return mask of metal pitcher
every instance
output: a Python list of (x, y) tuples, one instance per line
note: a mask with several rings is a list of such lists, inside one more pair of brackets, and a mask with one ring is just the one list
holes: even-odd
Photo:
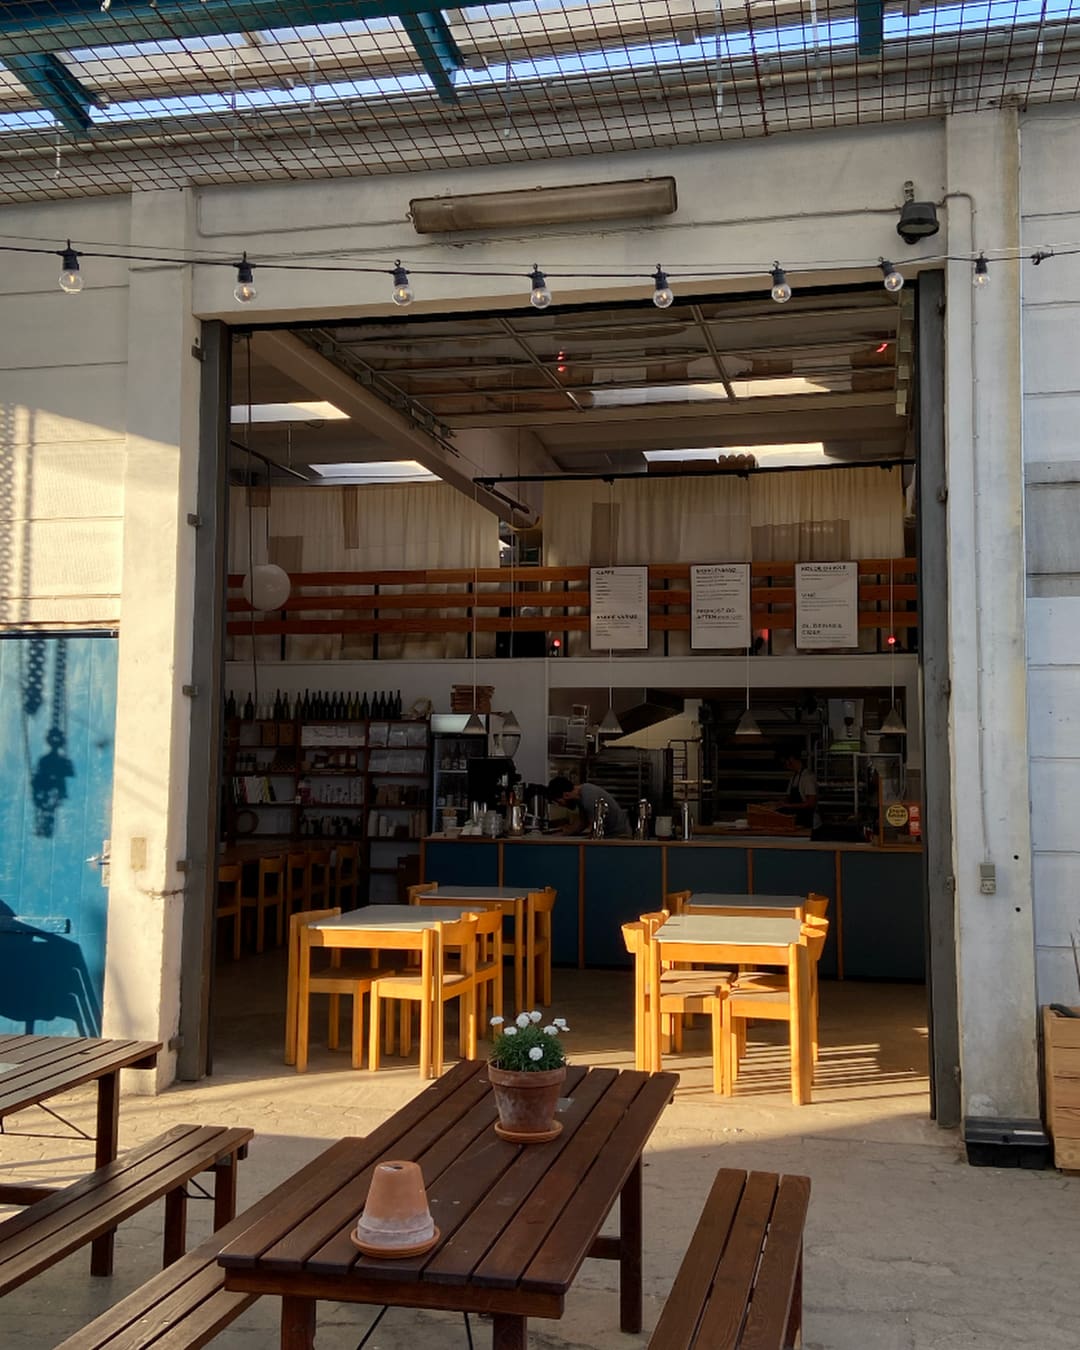
[(608, 808), (606, 800), (601, 799), (597, 801), (595, 812), (592, 823), (591, 832), (592, 837), (596, 839), (602, 839), (605, 835), (606, 820)]
[(646, 799), (640, 799), (638, 805), (637, 819), (635, 827), (635, 838), (642, 841), (648, 837), (649, 827), (649, 822), (652, 816), (652, 810), (651, 803)]

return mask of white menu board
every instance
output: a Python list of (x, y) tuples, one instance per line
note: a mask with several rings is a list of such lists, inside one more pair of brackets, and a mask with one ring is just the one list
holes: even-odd
[(858, 646), (858, 565), (854, 562), (796, 564), (796, 647), (802, 649), (852, 648)]
[(642, 650), (648, 648), (648, 570), (646, 566), (590, 568), (590, 647), (594, 650)]
[(691, 590), (691, 649), (715, 649), (748, 647), (751, 642), (750, 589), (750, 564), (711, 564), (691, 566), (690, 570)]

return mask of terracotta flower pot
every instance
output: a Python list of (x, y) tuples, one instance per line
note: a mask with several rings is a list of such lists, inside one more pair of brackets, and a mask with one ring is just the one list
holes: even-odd
[(378, 1164), (373, 1172), (365, 1207), (351, 1235), (353, 1243), (367, 1255), (393, 1258), (420, 1254), (432, 1248), (439, 1239), (439, 1231), (432, 1220), (420, 1167), (412, 1161), (388, 1161)]
[(492, 1085), (499, 1116), (495, 1130), (502, 1138), (521, 1143), (541, 1142), (555, 1138), (562, 1131), (562, 1123), (554, 1119), (555, 1111), (566, 1075), (566, 1067), (536, 1072), (502, 1070), (489, 1063), (487, 1076)]

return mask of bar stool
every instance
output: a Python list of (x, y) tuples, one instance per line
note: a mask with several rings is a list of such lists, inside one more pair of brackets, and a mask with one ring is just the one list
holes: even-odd
[(242, 913), (240, 893), (241, 888), (242, 870), (239, 865), (223, 865), (218, 867), (215, 909), (216, 920), (232, 919), (232, 955), (234, 960), (239, 959), (241, 952), (241, 921)]
[(298, 910), (307, 910), (311, 908), (310, 855), (306, 850), (290, 851), (285, 858), (284, 882), (286, 911), (290, 916)]
[(359, 844), (349, 842), (336, 845), (334, 851), (334, 869), (333, 878), (334, 904), (344, 909), (357, 907), (359, 883)]
[(240, 899), (242, 908), (256, 910), (256, 952), (262, 954), (265, 946), (265, 917), (267, 909), (277, 907), (276, 942), (280, 946), (284, 939), (284, 865), (280, 856), (259, 858), (255, 893), (241, 891)]

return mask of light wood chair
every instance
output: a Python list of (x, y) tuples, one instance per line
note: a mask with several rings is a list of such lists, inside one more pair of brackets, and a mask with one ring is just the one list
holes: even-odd
[(828, 896), (820, 893), (809, 893), (806, 904), (806, 918), (826, 919), (830, 900)]
[(668, 892), (664, 898), (664, 908), (672, 914), (679, 915), (685, 911), (685, 907), (691, 902), (693, 892), (689, 890)]
[(438, 882), (428, 882), (414, 885), (410, 885), (407, 889), (408, 903), (411, 905), (417, 905), (421, 903), (420, 898), (423, 894), (428, 894), (438, 889)]
[(359, 845), (354, 842), (344, 842), (336, 845), (334, 851), (333, 886), (333, 903), (341, 907), (343, 911), (347, 908), (357, 908), (359, 896)]
[[(503, 915), (500, 909), (494, 908), (477, 913), (477, 946), (475, 970), (476, 996), (476, 1015), (478, 1028), (490, 1024), (486, 1021), (489, 993), (491, 1002), (491, 1016), (502, 1015), (504, 1006), (504, 986)], [(492, 1036), (496, 1030), (491, 1027)]]
[[(746, 1024), (750, 1020), (778, 1021), (791, 1022), (791, 1005), (788, 973), (778, 971), (754, 971), (748, 973), (740, 972), (731, 989), (728, 1002), (731, 1022), (730, 1052), (732, 1082), (737, 1078), (740, 1061), (746, 1054)], [(803, 939), (806, 947), (809, 982), (810, 1043), (812, 1063), (817, 1063), (819, 1045), (818, 1022), (819, 1005), (817, 968), (828, 932), (829, 920), (809, 917), (803, 923)]]
[[(411, 1050), (411, 1004), (418, 1004), (420, 1011), (420, 1037), (419, 1070), (421, 1078), (440, 1077), (443, 1071), (445, 1003), (459, 999), (459, 1053), (464, 1057), (475, 1057), (478, 1040), (476, 1022), (476, 934), (478, 919), (477, 914), (466, 914), (454, 922), (438, 923), (423, 933), (420, 972), (380, 976), (372, 980), (369, 1041), (369, 1066), (373, 1071), (380, 1065), (380, 1025), (384, 1003), (402, 1002), (400, 1022), (399, 1049), (403, 1055)], [(447, 969), (445, 955), (447, 949), (456, 947), (464, 950), (460, 971)], [(387, 1028), (387, 1051), (393, 1047), (393, 1007), (386, 1008)]]
[(260, 954), (265, 950), (265, 933), (266, 911), (273, 908), (277, 910), (276, 927), (276, 942), (279, 947), (284, 942), (284, 865), (281, 857), (260, 857), (257, 864), (255, 892), (247, 892), (241, 887), (240, 900), (242, 909), (254, 909), (256, 934), (255, 951)]
[[(710, 1016), (712, 1033), (713, 1089), (718, 1096), (730, 1093), (729, 1049), (731, 1032), (727, 1009), (728, 980), (712, 971), (659, 970), (660, 1004), (655, 1015), (678, 1023), (687, 1012), (699, 1012)], [(659, 1071), (663, 1063), (652, 1064), (651, 1039), (648, 1022), (652, 1013), (650, 991), (650, 962), (660, 960), (649, 923), (643, 919), (622, 926), (623, 941), (634, 960), (635, 1002), (635, 1069)]]
[(552, 972), (552, 915), (557, 896), (555, 888), (547, 887), (542, 891), (528, 893), (525, 904), (523, 946), (522, 952), (516, 933), (504, 939), (504, 952), (512, 959), (516, 971), (520, 962), (524, 967), (521, 995), (522, 1008), (517, 1011), (529, 1011), (538, 1003), (549, 1006), (551, 1002)]
[(241, 892), (242, 868), (237, 865), (223, 865), (218, 868), (215, 907), (215, 916), (217, 920), (232, 919), (232, 956), (235, 961), (241, 956), (242, 919)]
[(310, 866), (310, 854), (305, 850), (290, 851), (286, 856), (283, 874), (286, 912), (290, 916), (298, 911), (311, 909)]
[(311, 923), (338, 916), (342, 911), (338, 906), (326, 909), (302, 911), (289, 917), (288, 972), (284, 1059), (287, 1064), (295, 1064), (298, 1072), (306, 1071), (309, 1046), (308, 1027), (310, 1018), (299, 1019), (301, 971), (306, 968), (308, 994), (329, 994), (328, 1048), (337, 1050), (339, 1043), (340, 997), (352, 997), (351, 1060), (352, 1068), (362, 1068), (363, 1038), (363, 997), (369, 991), (373, 975), (359, 952), (348, 952), (347, 957), (354, 959), (343, 965), (341, 949), (314, 948), (306, 939)]

